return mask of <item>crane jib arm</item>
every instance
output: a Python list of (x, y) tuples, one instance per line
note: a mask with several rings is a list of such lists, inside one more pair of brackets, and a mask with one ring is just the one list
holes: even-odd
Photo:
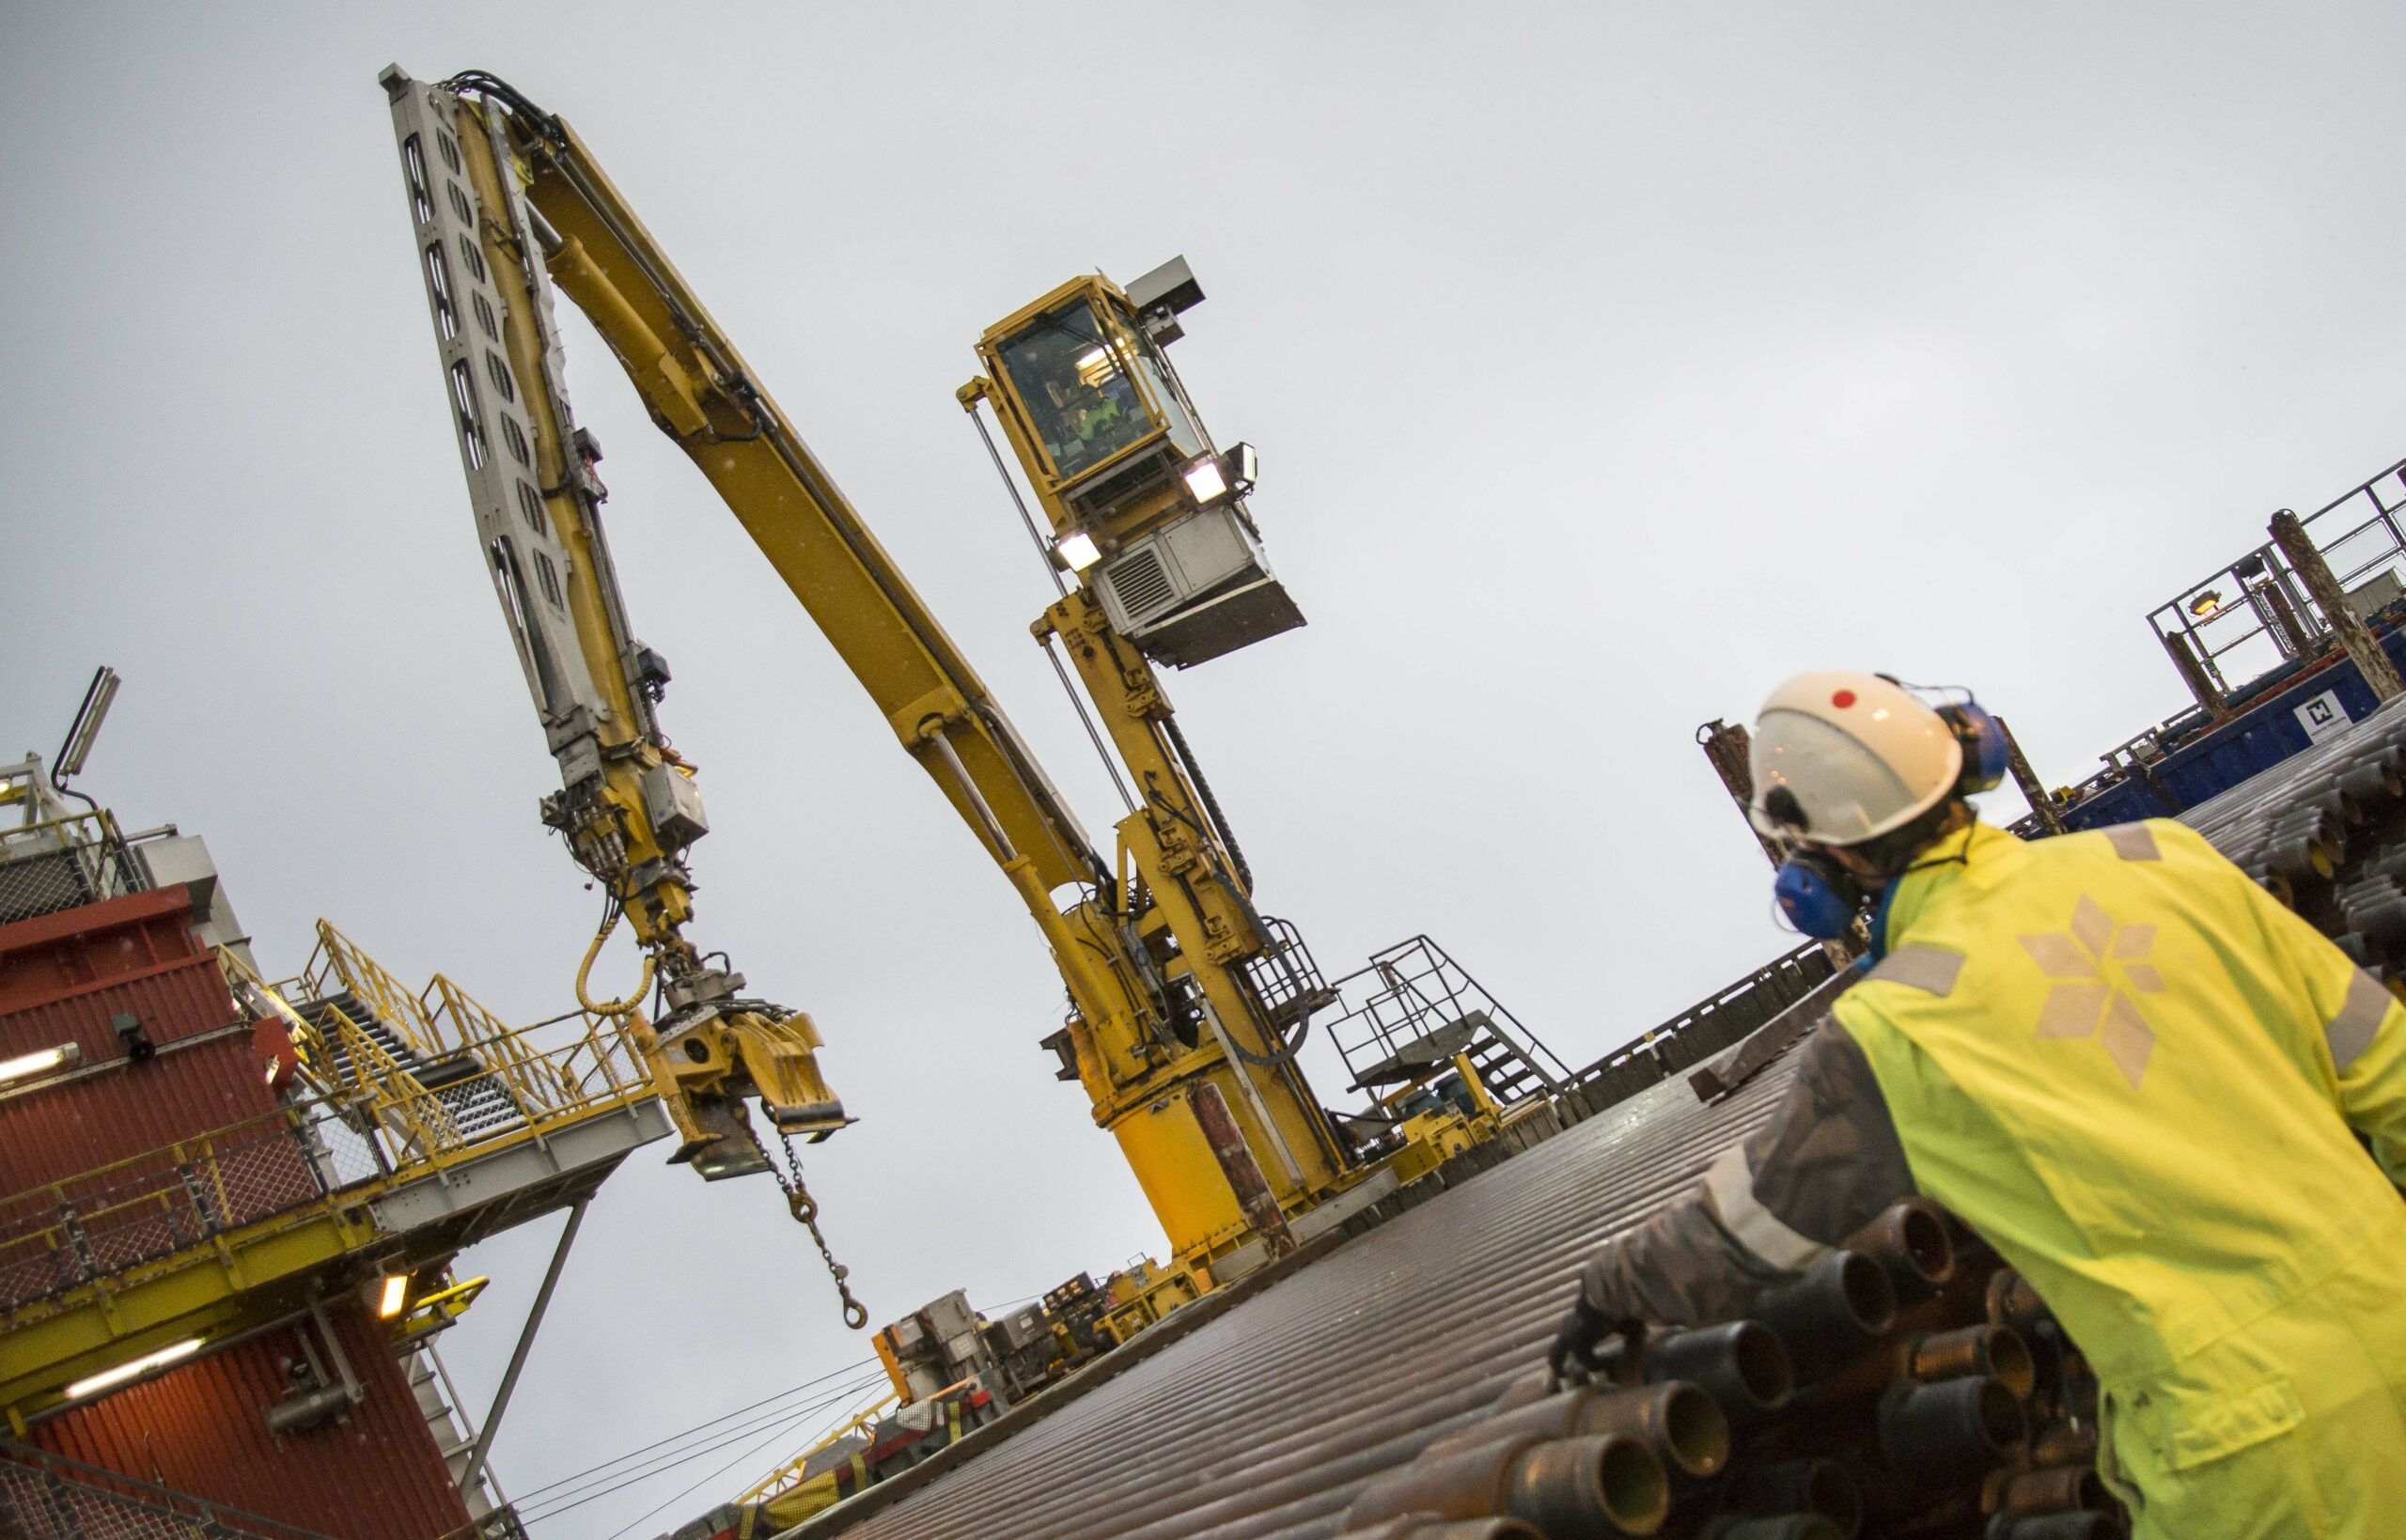
[(1043, 888), (1109, 879), (1088, 839), (968, 662), (565, 123), (510, 114), (508, 128), (530, 178), (525, 195), (540, 218), (545, 263), (556, 285), (590, 318), (645, 398), (655, 421), (694, 460), (957, 810), (994, 846), (993, 830), (1004, 841), (996, 859), (1027, 858)]
[[(779, 1135), (824, 1138), (851, 1121), (815, 1061), (820, 1040), (808, 1016), (743, 993), (747, 981), (722, 951), (706, 953), (683, 933), (695, 917), (687, 849), (710, 831), (693, 768), (667, 741), (654, 710), (669, 677), (664, 663), (633, 636), (601, 521), (602, 486), (591, 467), (599, 453), (570, 414), (545, 260), (547, 218), (528, 201), (508, 117), (390, 69), (381, 78), (389, 99), (414, 240), (481, 549), (562, 782), (542, 813), (607, 896), (602, 921), (577, 976), (577, 998), (586, 1010), (627, 1022), (682, 1140), (677, 1156), (709, 1179), (774, 1170), (744, 1108), (755, 1097)], [(606, 939), (621, 918), (630, 922), (646, 957), (640, 981), (623, 999), (596, 1003), (586, 981)], [(816, 1217), (796, 1170), (780, 1180), (799, 1220)], [(666, 1014), (648, 1024), (641, 1014), (655, 978)], [(844, 1294), (848, 1320), (861, 1313)]]

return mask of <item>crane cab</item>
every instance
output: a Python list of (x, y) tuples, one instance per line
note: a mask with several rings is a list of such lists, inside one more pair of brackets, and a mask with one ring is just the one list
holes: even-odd
[(1255, 455), (1245, 443), (1223, 453), (1207, 435), (1164, 350), (1183, 333), (1177, 317), (1204, 297), (1182, 257), (1177, 258), (1122, 288), (1100, 274), (1074, 278), (988, 330), (976, 348), (987, 373), (961, 390), (964, 406), (990, 401), (1053, 526), (1055, 561), (1096, 592), (1114, 626), (1151, 659), (1182, 668), (1304, 624), (1304, 617), (1270, 569), (1243, 498), (1253, 486)]

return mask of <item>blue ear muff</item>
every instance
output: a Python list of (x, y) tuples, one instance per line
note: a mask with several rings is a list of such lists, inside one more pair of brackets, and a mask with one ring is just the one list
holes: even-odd
[(1818, 851), (1800, 850), (1790, 854), (1778, 869), (1773, 887), (1774, 901), (1790, 924), (1806, 936), (1827, 940), (1846, 935), (1864, 903), (1863, 892), (1850, 874)]
[(1939, 713), (1963, 748), (1963, 765), (1956, 788), (1956, 794), (1969, 796), (1992, 789), (2002, 782), (2008, 769), (2008, 754), (2005, 734), (1995, 718), (1974, 701), (1939, 708)]

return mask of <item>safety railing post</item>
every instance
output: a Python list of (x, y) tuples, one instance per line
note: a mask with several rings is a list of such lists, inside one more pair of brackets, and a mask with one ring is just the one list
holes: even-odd
[(2396, 667), (2356, 612), (2293, 510), (2283, 509), (2273, 515), (2270, 526), (2272, 535), (2320, 610), (2328, 625), (2369, 688), (2378, 705), (2406, 692)]

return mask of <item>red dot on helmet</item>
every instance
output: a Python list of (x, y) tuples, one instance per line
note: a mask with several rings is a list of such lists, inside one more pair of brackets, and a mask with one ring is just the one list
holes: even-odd
[(1832, 707), (1842, 709), (1851, 707), (1857, 699), (1855, 692), (1851, 690), (1841, 689), (1833, 693), (1831, 699)]

